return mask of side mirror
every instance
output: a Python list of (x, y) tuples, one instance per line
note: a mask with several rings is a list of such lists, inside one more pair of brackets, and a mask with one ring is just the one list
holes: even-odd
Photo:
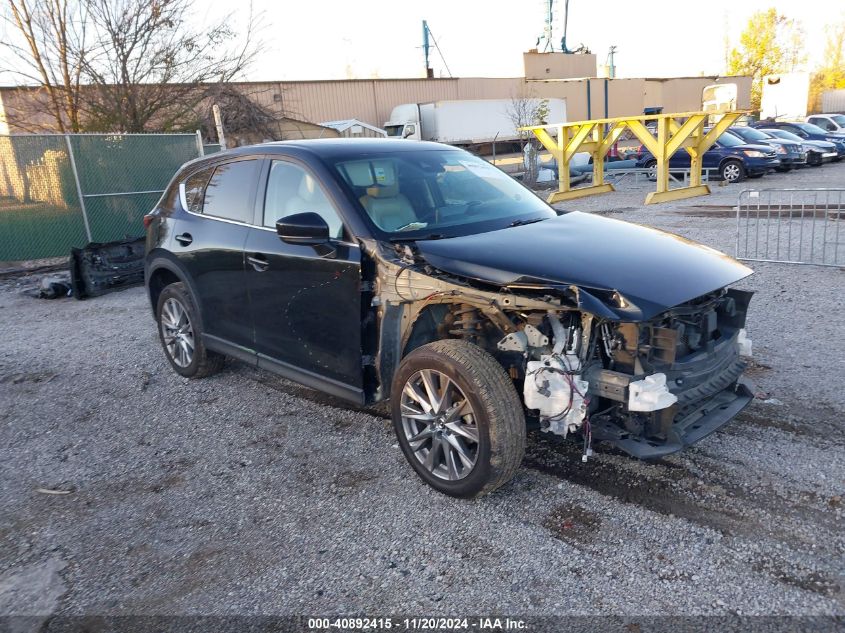
[(415, 126), (413, 125), (406, 125), (405, 128), (403, 135), (403, 139), (407, 138), (415, 134)]
[(284, 217), (276, 221), (276, 231), (282, 241), (293, 244), (314, 245), (324, 244), (329, 241), (329, 228), (324, 218), (313, 212), (304, 212)]

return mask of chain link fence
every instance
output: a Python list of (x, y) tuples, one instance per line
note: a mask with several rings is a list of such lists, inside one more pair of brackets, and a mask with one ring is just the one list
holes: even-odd
[(740, 193), (737, 206), (736, 256), (740, 259), (781, 263), (806, 264), (841, 267), (845, 265), (845, 189), (821, 189), (785, 189), (745, 190)]
[(155, 204), (172, 176), (183, 163), (204, 154), (196, 134), (66, 134), (0, 136), (0, 261), (28, 260), (68, 255), (71, 247), (81, 247), (90, 242), (106, 242), (143, 235), (142, 218)]

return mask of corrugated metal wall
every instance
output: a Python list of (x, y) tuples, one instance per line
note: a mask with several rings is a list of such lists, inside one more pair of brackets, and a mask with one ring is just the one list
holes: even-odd
[(845, 89), (825, 91), (822, 95), (822, 112), (827, 113), (845, 112)]
[[(277, 114), (312, 122), (339, 120), (354, 118), (381, 128), (388, 119), (393, 107), (399, 104), (461, 99), (509, 99), (515, 97), (561, 98), (566, 100), (569, 121), (588, 119), (586, 85), (590, 82), (591, 102), (590, 115), (594, 118), (604, 117), (604, 79), (583, 79), (527, 81), (522, 78), (456, 78), (452, 79), (377, 79), (357, 80), (247, 83), (235, 84), (254, 100)], [(664, 79), (614, 79), (608, 81), (609, 117), (640, 115), (645, 107), (663, 105), (665, 113), (700, 110), (702, 88), (716, 80), (712, 76)], [(718, 80), (738, 83), (738, 109), (749, 109), (751, 78), (735, 77)], [(0, 90), (9, 110), (13, 98), (21, 98), (12, 89)], [(33, 91), (25, 91), (24, 99), (36, 98)]]

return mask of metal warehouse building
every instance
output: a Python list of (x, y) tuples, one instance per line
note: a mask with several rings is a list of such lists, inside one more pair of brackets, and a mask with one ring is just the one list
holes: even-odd
[[(246, 82), (233, 84), (258, 103), (280, 116), (311, 122), (340, 122), (352, 119), (379, 129), (388, 119), (392, 109), (398, 104), (467, 99), (552, 98), (565, 99), (569, 120), (639, 115), (647, 108), (662, 107), (664, 112), (699, 111), (701, 106), (703, 88), (714, 83), (733, 83), (737, 85), (737, 109), (750, 108), (751, 78), (706, 76), (667, 78), (596, 78), (596, 57), (590, 54), (524, 53), (525, 77), (505, 78), (458, 78), (368, 79), (310, 81)], [(26, 131), (6, 122), (4, 107), (11, 113), (23, 102), (38, 98), (34, 89), (0, 88), (0, 134)], [(51, 122), (47, 118), (43, 123), (48, 128)]]

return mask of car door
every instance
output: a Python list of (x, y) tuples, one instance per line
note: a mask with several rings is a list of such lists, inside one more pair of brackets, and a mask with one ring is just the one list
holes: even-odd
[(670, 167), (680, 169), (689, 169), (691, 162), (690, 154), (684, 149), (680, 149), (671, 156), (669, 161)]
[[(249, 232), (246, 247), (246, 281), (255, 331), (254, 346), (258, 354), (258, 364), (299, 382), (357, 402), (362, 402), (361, 295), (360, 249), (357, 244), (346, 241), (345, 229), (335, 203), (312, 171), (292, 159), (274, 159), (267, 160), (261, 178), (258, 225)], [(275, 224), (278, 219), (302, 212), (316, 212), (329, 224), (331, 240), (325, 244), (315, 246), (283, 242), (276, 232)]]
[(225, 351), (239, 357), (252, 356), (253, 330), (248, 307), (248, 297), (244, 275), (244, 248), (251, 223), (261, 159), (245, 158), (212, 165), (192, 174), (180, 185), (180, 197), (187, 213), (178, 219), (174, 228), (173, 252), (188, 274), (199, 304), (203, 332), (214, 348), (227, 347)]
[[(717, 140), (704, 154), (702, 160), (702, 169), (717, 169), (726, 152)], [(713, 172), (709, 173), (712, 177)]]

